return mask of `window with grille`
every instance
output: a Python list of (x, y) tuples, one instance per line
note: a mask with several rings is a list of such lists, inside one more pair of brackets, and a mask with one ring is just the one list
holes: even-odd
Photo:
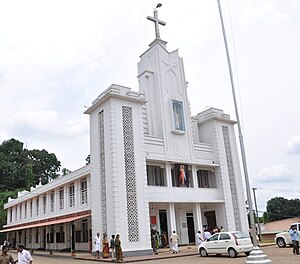
[(49, 231), (47, 242), (50, 243), (54, 243), (54, 229), (55, 228), (51, 227), (50, 232)]
[(30, 203), (30, 217), (34, 216), (33, 215), (33, 200), (31, 200)]
[(20, 213), (19, 218), (21, 221), (22, 217), (22, 205), (21, 204), (19, 210), (20, 208)]
[(133, 123), (133, 119), (132, 108), (125, 106), (122, 107), (123, 129), (123, 140), (124, 144), (123, 146), (124, 150), (125, 174), (126, 189), (127, 211), (128, 235), (128, 242), (139, 242), (139, 224), (138, 217), (137, 196), (136, 175), (135, 166), (136, 168), (135, 159), (134, 142)]
[(10, 222), (12, 222), (12, 216), (13, 212), (11, 208), (10, 210)]
[(59, 232), (56, 233), (56, 243), (64, 243), (65, 241), (65, 234), (63, 225), (60, 225), (59, 228)]
[(26, 220), (27, 216), (27, 202), (25, 202), (24, 209), (24, 217)]
[(64, 188), (61, 188), (59, 191), (59, 206), (60, 210), (63, 210), (64, 208)]
[(45, 214), (47, 210), (47, 197), (46, 196), (47, 195), (43, 196), (43, 213)]
[(54, 191), (52, 191), (50, 197), (50, 211), (53, 212), (54, 210)]
[(87, 180), (85, 179), (81, 181), (81, 204), (87, 204)]
[(88, 242), (88, 221), (85, 219), (86, 220), (82, 220), (82, 242)]
[(37, 198), (36, 201), (36, 215), (39, 215), (39, 198)]
[(71, 184), (69, 188), (69, 203), (70, 207), (74, 207), (75, 205), (75, 188), (74, 184)]

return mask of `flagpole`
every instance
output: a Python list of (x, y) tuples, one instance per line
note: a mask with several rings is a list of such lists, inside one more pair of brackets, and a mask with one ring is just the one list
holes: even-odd
[(251, 233), (253, 240), (253, 245), (254, 247), (251, 253), (248, 257), (248, 259), (245, 263), (249, 264), (252, 263), (272, 263), (272, 261), (266, 258), (267, 256), (263, 254), (259, 247), (256, 235), (256, 231), (254, 219), (253, 208), (251, 196), (250, 183), (248, 173), (244, 143), (243, 138), (240, 121), (237, 103), (234, 83), (231, 63), (228, 46), (225, 28), (223, 20), (222, 12), (221, 7), (220, 0), (217, 0), (222, 30), (225, 47), (227, 59), (228, 68), (230, 77), (232, 92), (237, 123), (240, 146), (243, 166), (244, 175), (245, 179), (246, 191), (249, 208), (250, 219)]

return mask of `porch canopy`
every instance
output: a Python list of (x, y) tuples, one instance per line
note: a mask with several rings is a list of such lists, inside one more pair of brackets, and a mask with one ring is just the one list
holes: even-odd
[(20, 230), (26, 229), (39, 227), (52, 225), (64, 223), (69, 222), (71, 222), (82, 218), (87, 217), (91, 215), (91, 213), (86, 213), (88, 214), (84, 214), (68, 217), (69, 216), (65, 216), (65, 218), (63, 218), (52, 220), (51, 219), (43, 221), (39, 221), (38, 223), (29, 224), (19, 225), (17, 227), (13, 227), (1, 230), (0, 229), (0, 233), (2, 233)]

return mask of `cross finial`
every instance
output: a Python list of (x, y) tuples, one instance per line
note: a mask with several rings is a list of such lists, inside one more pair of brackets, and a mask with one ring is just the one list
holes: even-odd
[(158, 17), (157, 8), (161, 7), (163, 5), (159, 3), (156, 7), (154, 11), (154, 18), (149, 16), (148, 15), (147, 19), (155, 23), (155, 30), (156, 38), (160, 38), (159, 27), (159, 25), (165, 26), (166, 24), (166, 22), (159, 20)]

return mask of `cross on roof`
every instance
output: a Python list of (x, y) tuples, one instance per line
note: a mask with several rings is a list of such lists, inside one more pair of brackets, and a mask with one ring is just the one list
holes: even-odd
[(159, 24), (163, 26), (167, 25), (166, 24), (166, 22), (159, 20), (158, 17), (157, 10), (154, 10), (154, 18), (149, 16), (148, 15), (147, 19), (155, 23), (155, 28), (156, 38), (160, 38), (159, 28)]

